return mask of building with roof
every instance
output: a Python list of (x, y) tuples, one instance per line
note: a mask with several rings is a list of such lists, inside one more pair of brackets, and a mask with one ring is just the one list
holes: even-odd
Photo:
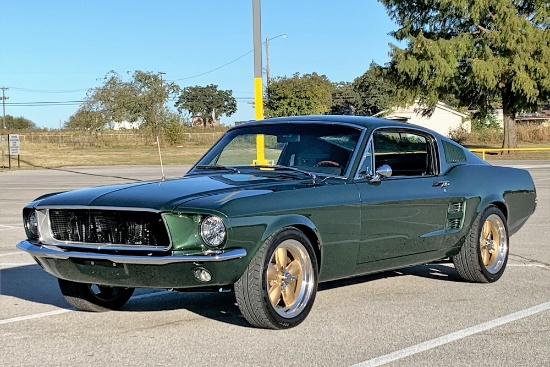
[(468, 134), (471, 130), (470, 116), (460, 112), (441, 102), (437, 102), (432, 113), (428, 115), (423, 114), (424, 108), (417, 103), (411, 106), (401, 107), (396, 107), (388, 111), (381, 112), (376, 116), (392, 120), (400, 121), (428, 128), (448, 137), (451, 131), (463, 128)]

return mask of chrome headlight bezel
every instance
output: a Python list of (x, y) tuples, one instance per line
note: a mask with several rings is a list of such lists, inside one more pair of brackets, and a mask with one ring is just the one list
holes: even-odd
[(40, 236), (39, 225), (38, 218), (36, 210), (32, 210), (27, 214), (25, 225), (28, 233), (28, 237), (34, 239), (38, 239)]
[(202, 220), (200, 226), (200, 235), (202, 240), (205, 245), (211, 248), (218, 248), (224, 244), (227, 235), (227, 231), (225, 225), (220, 217), (214, 216), (205, 216)]

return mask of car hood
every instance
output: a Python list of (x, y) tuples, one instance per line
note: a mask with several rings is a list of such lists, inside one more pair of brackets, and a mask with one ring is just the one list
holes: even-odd
[(77, 207), (81, 206), (90, 207), (116, 207), (139, 208), (163, 211), (171, 211), (187, 201), (207, 196), (217, 196), (221, 194), (227, 197), (258, 195), (273, 191), (277, 186), (277, 191), (291, 189), (304, 184), (304, 180), (280, 180), (249, 174), (225, 174), (227, 175), (194, 176), (158, 181), (87, 188), (64, 192), (39, 199), (33, 204), (39, 207)]

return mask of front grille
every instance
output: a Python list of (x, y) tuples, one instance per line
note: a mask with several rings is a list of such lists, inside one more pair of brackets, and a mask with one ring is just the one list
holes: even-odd
[(147, 246), (162, 247), (168, 247), (170, 243), (168, 233), (160, 214), (151, 212), (78, 209), (49, 209), (49, 216), (52, 236), (55, 240), (76, 243)]

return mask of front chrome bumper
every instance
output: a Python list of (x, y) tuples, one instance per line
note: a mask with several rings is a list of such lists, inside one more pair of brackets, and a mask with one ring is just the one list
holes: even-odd
[(185, 255), (153, 256), (146, 256), (124, 255), (74, 251), (69, 251), (56, 246), (42, 245), (36, 245), (26, 240), (19, 243), (16, 247), (28, 253), (35, 258), (43, 258), (64, 260), (73, 259), (82, 259), (94, 261), (98, 261), (102, 260), (122, 264), (162, 265), (177, 263), (193, 263), (220, 262), (242, 258), (247, 255), (247, 250), (239, 248), (227, 250), (219, 254)]

